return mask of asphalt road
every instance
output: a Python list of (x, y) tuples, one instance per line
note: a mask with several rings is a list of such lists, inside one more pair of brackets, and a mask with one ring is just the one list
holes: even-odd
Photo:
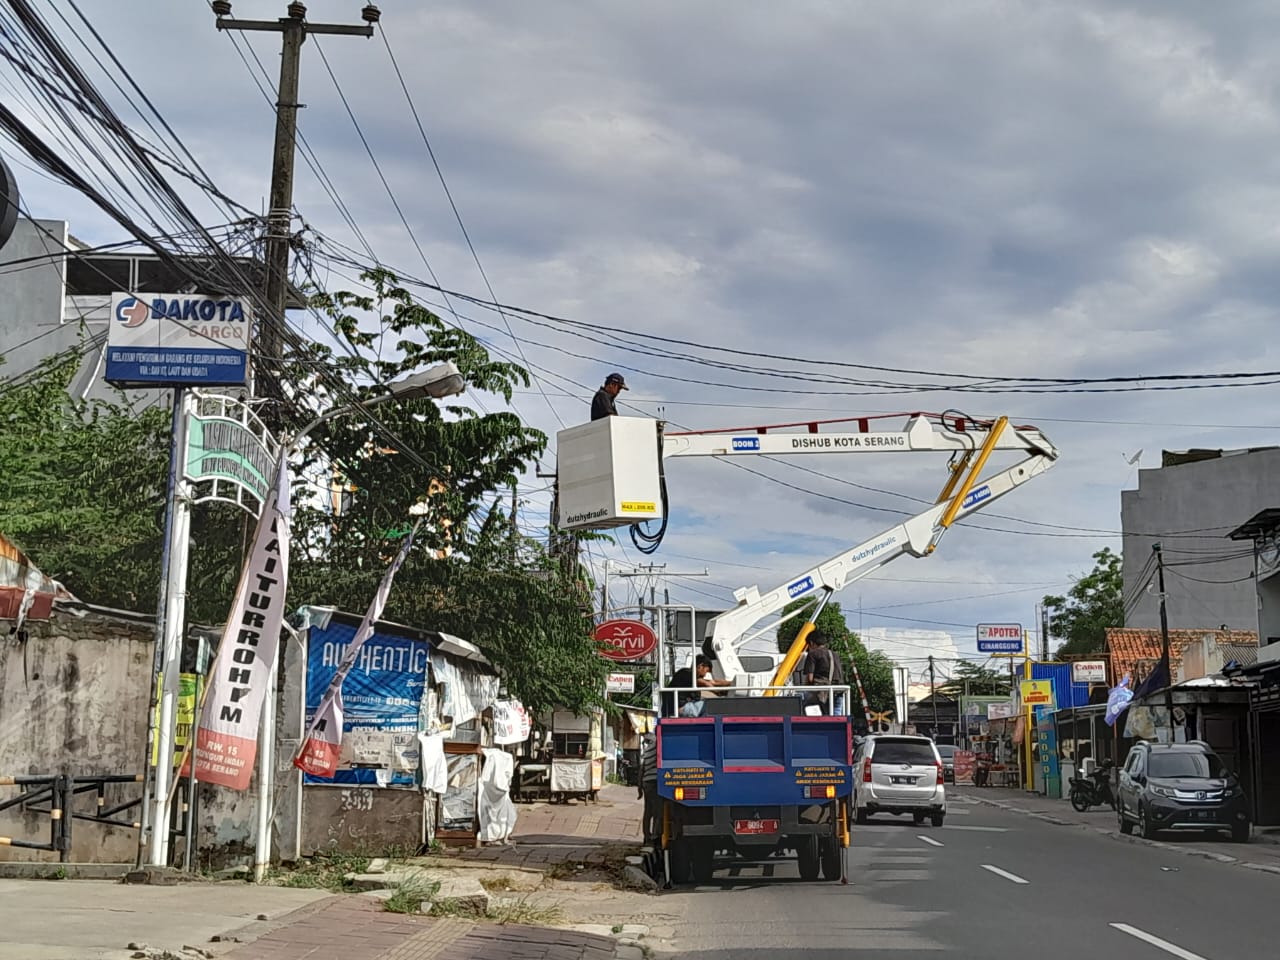
[[(1112, 960), (1250, 960), (1277, 956), (1274, 905), (1280, 896), (1280, 877), (1052, 824), (984, 805), (953, 802), (944, 827), (914, 826), (908, 818), (883, 817), (855, 830), (850, 884), (800, 882), (793, 860), (768, 866), (718, 870), (711, 885), (664, 895), (680, 899), (686, 921), (666, 949), (682, 960), (834, 960), (851, 957), (936, 958), (949, 955), (986, 960)], [(1223, 852), (1239, 852), (1225, 841)]]

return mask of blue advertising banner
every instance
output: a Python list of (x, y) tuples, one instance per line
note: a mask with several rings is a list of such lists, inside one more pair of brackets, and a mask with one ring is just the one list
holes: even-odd
[[(343, 685), (343, 741), (339, 767), (332, 779), (304, 774), (304, 784), (351, 785), (414, 785), (419, 764), (419, 708), (425, 686), (431, 650), (427, 642), (375, 631), (364, 645)], [(308, 631), (306, 702), (306, 722), (309, 726), (357, 628), (357, 623), (341, 623), (334, 617), (325, 628), (313, 626)]]

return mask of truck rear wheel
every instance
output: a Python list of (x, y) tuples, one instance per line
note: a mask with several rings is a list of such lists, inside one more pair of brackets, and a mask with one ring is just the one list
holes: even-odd
[(715, 847), (713, 842), (703, 840), (693, 846), (690, 852), (690, 865), (693, 881), (697, 883), (707, 883), (711, 881), (714, 870)]
[(822, 841), (821, 846), (821, 869), (823, 877), (830, 882), (840, 880), (841, 872), (842, 848), (834, 838), (829, 838)]
[(669, 861), (670, 873), (668, 880), (671, 885), (683, 884), (689, 882), (691, 867), (690, 851), (684, 838), (672, 838), (669, 849)]
[(796, 837), (796, 847), (800, 878), (805, 881), (816, 881), (819, 877), (821, 866), (819, 851), (819, 838), (815, 835)]

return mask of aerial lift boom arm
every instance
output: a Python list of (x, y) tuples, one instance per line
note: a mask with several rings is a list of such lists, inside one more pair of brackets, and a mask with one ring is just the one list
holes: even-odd
[[(904, 554), (922, 558), (932, 553), (943, 533), (956, 521), (983, 508), (1024, 483), (1048, 470), (1059, 455), (1055, 447), (1035, 428), (1011, 427), (1004, 417), (976, 429), (952, 430), (945, 421), (936, 423), (922, 415), (914, 415), (902, 432), (865, 432), (849, 434), (797, 433), (720, 432), (713, 434), (667, 434), (663, 439), (664, 456), (722, 456), (825, 452), (951, 451), (960, 455), (936, 504), (763, 593), (755, 586), (735, 591), (739, 605), (708, 622), (707, 637), (718, 662), (717, 673), (736, 681), (745, 673), (737, 650), (752, 638), (747, 632), (761, 619), (782, 610), (790, 601), (811, 595), (819, 599), (773, 679), (772, 686), (781, 686), (799, 663), (817, 611), (830, 595)], [(980, 476), (993, 452), (1017, 450), (1026, 455), (1016, 463), (985, 478)]]

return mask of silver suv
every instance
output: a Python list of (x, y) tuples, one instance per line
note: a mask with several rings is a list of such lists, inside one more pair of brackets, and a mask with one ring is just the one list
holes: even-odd
[(943, 825), (946, 809), (944, 765), (933, 741), (927, 737), (902, 735), (872, 735), (865, 738), (854, 756), (854, 806), (856, 823), (866, 823), (869, 816), (878, 813), (911, 814), (918, 825), (928, 817), (935, 828)]

